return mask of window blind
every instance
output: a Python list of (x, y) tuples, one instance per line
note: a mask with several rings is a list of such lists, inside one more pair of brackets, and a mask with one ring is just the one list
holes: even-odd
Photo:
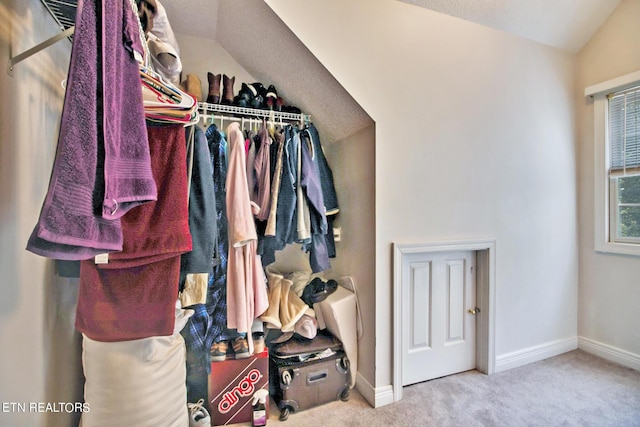
[(608, 128), (610, 163), (609, 175), (613, 177), (630, 176), (640, 175), (640, 86), (629, 89), (609, 95), (609, 109)]

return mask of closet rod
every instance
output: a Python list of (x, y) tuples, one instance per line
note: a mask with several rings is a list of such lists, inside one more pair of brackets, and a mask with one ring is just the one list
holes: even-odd
[(14, 57), (9, 59), (8, 64), (8, 69), (7, 71), (10, 76), (13, 77), (13, 70), (15, 65), (31, 56), (48, 47), (56, 43), (60, 40), (66, 38), (70, 36), (74, 33), (75, 26), (73, 26), (60, 33), (48, 39), (37, 45), (18, 55)]
[(311, 122), (311, 116), (303, 113), (298, 114), (269, 110), (257, 109), (221, 104), (212, 104), (204, 102), (199, 102), (198, 105), (200, 113), (206, 115), (211, 112), (224, 113), (245, 116), (250, 116), (275, 120), (299, 121), (305, 123)]
[[(209, 114), (199, 114), (199, 119), (218, 119), (223, 118), (224, 121), (233, 122), (241, 122), (245, 119), (245, 124), (254, 124), (258, 125), (262, 123), (262, 120), (259, 118), (245, 118), (232, 116), (228, 116), (224, 115), (224, 116)], [(279, 126), (283, 123), (280, 121), (266, 120), (266, 124), (270, 125)]]

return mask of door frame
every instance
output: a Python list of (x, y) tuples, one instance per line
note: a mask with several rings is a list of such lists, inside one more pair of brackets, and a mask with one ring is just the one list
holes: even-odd
[(476, 251), (476, 304), (480, 309), (476, 326), (476, 370), (489, 375), (495, 373), (495, 272), (496, 238), (480, 238), (478, 239), (469, 239), (438, 241), (423, 243), (393, 243), (394, 258), (393, 285), (393, 387), (394, 403), (402, 399), (403, 340), (402, 333), (402, 272), (403, 256), (406, 254), (455, 251)]

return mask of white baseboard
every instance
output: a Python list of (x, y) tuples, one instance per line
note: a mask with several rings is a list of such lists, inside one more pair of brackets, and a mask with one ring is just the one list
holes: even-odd
[[(624, 350), (583, 337), (572, 337), (536, 346), (499, 356), (496, 359), (495, 372), (501, 372), (559, 355), (579, 348), (586, 352), (621, 365), (640, 371), (640, 355), (635, 354)], [(393, 389), (392, 385), (375, 388), (358, 372), (357, 377), (356, 388), (367, 402), (374, 408), (385, 406), (394, 402)]]
[(355, 387), (363, 397), (372, 407), (377, 408), (393, 403), (393, 387), (390, 385), (377, 388), (373, 387), (365, 378), (358, 373)]
[(578, 337), (578, 348), (586, 352), (632, 369), (640, 371), (640, 355), (636, 354), (599, 342), (583, 337)]
[(495, 373), (509, 370), (521, 366), (561, 354), (578, 348), (578, 337), (563, 339), (517, 351), (496, 357)]

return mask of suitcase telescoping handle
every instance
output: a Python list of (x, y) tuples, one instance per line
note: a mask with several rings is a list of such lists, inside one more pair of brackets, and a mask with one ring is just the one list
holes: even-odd
[(308, 373), (306, 379), (306, 385), (309, 386), (314, 385), (326, 380), (328, 377), (328, 369), (324, 369), (314, 372)]

